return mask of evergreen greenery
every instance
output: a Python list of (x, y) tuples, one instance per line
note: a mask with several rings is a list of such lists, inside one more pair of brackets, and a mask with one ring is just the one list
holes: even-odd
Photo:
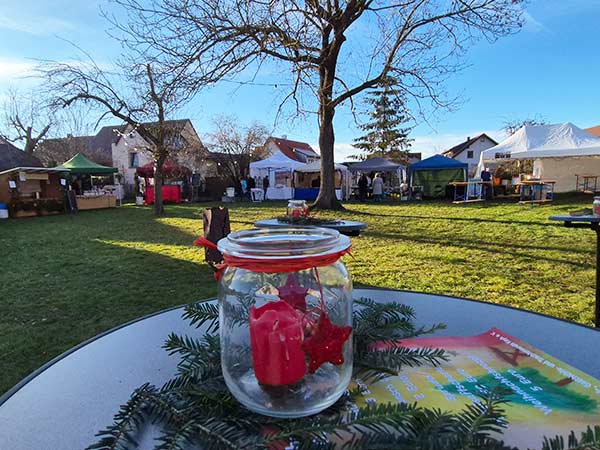
[(401, 91), (396, 88), (398, 82), (393, 76), (387, 76), (376, 89), (372, 90), (365, 101), (371, 106), (370, 121), (358, 127), (366, 133), (354, 141), (353, 147), (362, 150), (363, 154), (354, 157), (362, 159), (371, 156), (387, 157), (404, 163), (412, 141), (408, 136), (413, 127), (403, 127), (410, 119), (405, 103), (405, 97)]
[[(183, 450), (199, 444), (203, 449), (266, 449), (292, 447), (298, 449), (382, 449), (447, 450), (466, 449), (512, 450), (494, 437), (507, 427), (503, 407), (506, 391), (496, 389), (480, 403), (470, 404), (457, 414), (434, 409), (423, 409), (416, 404), (388, 403), (351, 409), (351, 401), (361, 390), (351, 390), (334, 405), (318, 415), (290, 420), (273, 418), (252, 413), (237, 402), (227, 389), (221, 373), (218, 328), (218, 309), (214, 303), (188, 305), (183, 316), (197, 327), (205, 327), (205, 334), (199, 339), (171, 334), (163, 347), (170, 353), (181, 357), (177, 375), (160, 388), (146, 384), (135, 390), (129, 401), (122, 406), (114, 418), (114, 423), (98, 433), (99, 440), (89, 450), (123, 450), (137, 447), (136, 436), (151, 424), (161, 429), (154, 450)], [(379, 304), (369, 299), (359, 299), (354, 318), (355, 376), (364, 379), (378, 379), (396, 373), (405, 365), (437, 364), (448, 358), (443, 350), (394, 348), (386, 351), (371, 350), (374, 343), (416, 336), (439, 329), (443, 325), (435, 325), (428, 329), (416, 328), (413, 323), (414, 312), (410, 307), (396, 303)], [(573, 435), (568, 438), (568, 448), (561, 437), (544, 440), (544, 450), (592, 448), (600, 442), (600, 429), (583, 433), (579, 440)]]

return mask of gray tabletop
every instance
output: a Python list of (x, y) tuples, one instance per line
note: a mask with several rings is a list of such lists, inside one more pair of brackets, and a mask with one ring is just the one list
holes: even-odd
[(600, 216), (588, 215), (577, 216), (565, 215), (558, 216), (549, 216), (549, 220), (557, 221), (570, 222), (581, 222), (596, 223), (600, 223)]
[[(0, 449), (13, 450), (80, 450), (95, 441), (94, 433), (112, 423), (112, 418), (119, 406), (127, 400), (134, 389), (147, 381), (160, 385), (174, 374), (177, 359), (168, 356), (161, 346), (169, 333), (199, 333), (181, 318), (182, 308), (176, 308), (150, 316), (111, 331), (60, 357), (32, 377), (28, 378), (0, 400)], [(400, 301), (415, 308), (418, 324), (427, 325), (440, 322), (447, 323), (447, 329), (436, 333), (440, 335), (470, 335), (479, 334), (496, 327), (595, 377), (600, 377), (600, 332), (591, 328), (537, 314), (491, 304), (449, 297), (402, 291), (355, 289), (354, 298), (365, 296), (380, 301)], [(141, 448), (151, 448), (150, 438), (142, 439)]]
[[(331, 223), (326, 223), (318, 225), (318, 227), (335, 229), (341, 233), (357, 235), (368, 226), (366, 223), (358, 221), (346, 220), (338, 220)], [(293, 224), (282, 222), (277, 219), (268, 219), (255, 222), (255, 226), (259, 228), (287, 227), (294, 226)]]

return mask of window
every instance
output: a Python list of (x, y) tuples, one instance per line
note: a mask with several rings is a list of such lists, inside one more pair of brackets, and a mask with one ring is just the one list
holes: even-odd
[(133, 152), (129, 154), (129, 167), (131, 168), (135, 168), (139, 167), (139, 155), (137, 152)]
[(472, 159), (473, 157), (473, 152), (472, 150), (468, 150), (467, 153), (467, 159)]

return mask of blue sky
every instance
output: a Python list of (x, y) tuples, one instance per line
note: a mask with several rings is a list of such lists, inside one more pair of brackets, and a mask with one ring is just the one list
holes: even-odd
[[(463, 102), (458, 109), (433, 116), (429, 122), (418, 124), (411, 134), (414, 139), (413, 150), (429, 155), (445, 149), (481, 132), (486, 132), (498, 139), (504, 137), (500, 131), (504, 120), (539, 115), (554, 123), (569, 121), (583, 128), (600, 124), (600, 68), (598, 22), (600, 15), (600, 0), (532, 0), (526, 10), (527, 23), (522, 31), (493, 43), (481, 41), (470, 49), (465, 60), (469, 67), (448, 81), (446, 88), (451, 94), (460, 94)], [(121, 50), (105, 33), (106, 24), (99, 14), (99, 6), (107, 6), (107, 1), (65, 0), (0, 0), (0, 93), (10, 86), (26, 88), (34, 82), (25, 77), (31, 70), (35, 59), (70, 60), (78, 54), (64, 39), (74, 42), (92, 54), (98, 62), (109, 65)], [(316, 118), (312, 116), (293, 121), (281, 120), (274, 126), (275, 111), (285, 87), (259, 86), (240, 86), (234, 83), (224, 82), (209, 91), (202, 93), (181, 112), (181, 117), (190, 117), (201, 135), (210, 131), (212, 118), (221, 114), (234, 114), (245, 124), (258, 120), (275, 129), (273, 133), (316, 144), (318, 136)], [(347, 154), (354, 153), (349, 144), (359, 133), (347, 109), (336, 114), (336, 160), (344, 160)], [(272, 82), (278, 75), (269, 72), (256, 80)]]

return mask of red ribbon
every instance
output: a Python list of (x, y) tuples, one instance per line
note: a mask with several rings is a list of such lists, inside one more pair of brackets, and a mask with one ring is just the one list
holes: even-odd
[[(334, 263), (344, 255), (350, 253), (350, 248), (341, 251), (324, 255), (314, 256), (307, 256), (299, 258), (246, 258), (224, 254), (224, 264), (217, 266), (217, 271), (214, 278), (218, 280), (221, 278), (223, 270), (227, 267), (237, 267), (255, 272), (268, 273), (282, 273), (295, 272), (312, 268), (326, 266)], [(217, 245), (200, 236), (199, 238), (194, 241), (194, 245), (203, 246), (208, 248), (217, 249)]]

